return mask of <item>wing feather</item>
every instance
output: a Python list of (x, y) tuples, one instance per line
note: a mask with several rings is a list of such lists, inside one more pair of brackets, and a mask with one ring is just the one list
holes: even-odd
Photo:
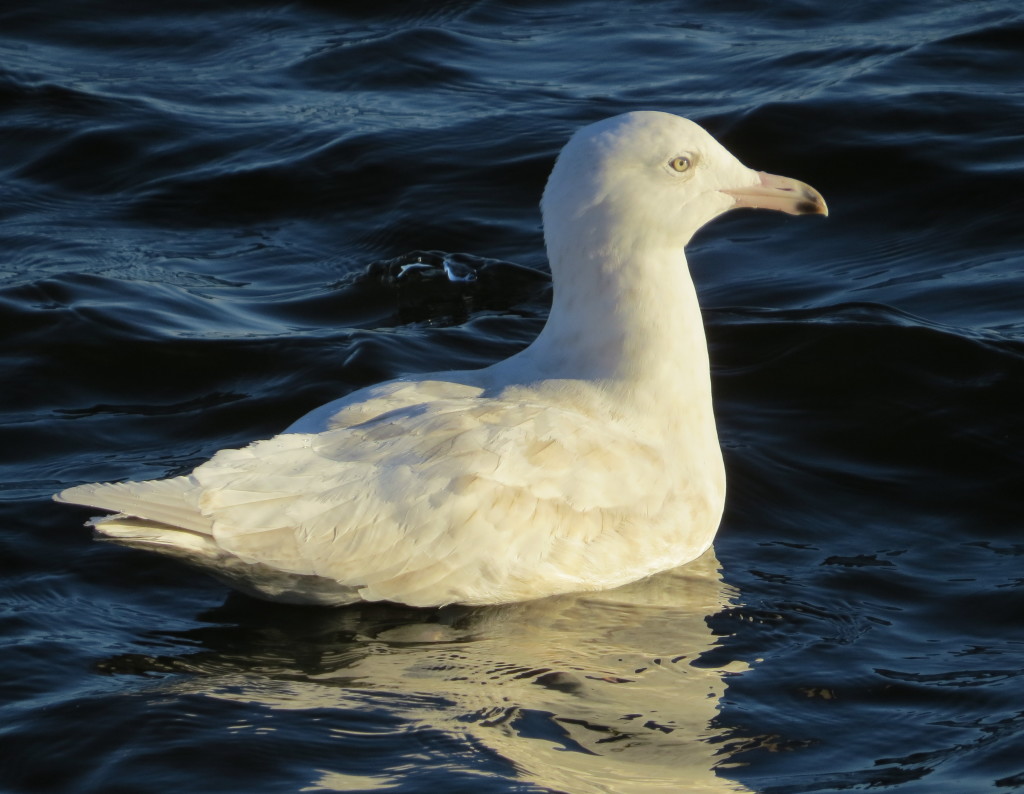
[[(623, 540), (616, 528), (636, 511), (657, 518), (673, 485), (664, 463), (653, 449), (612, 423), (560, 408), (523, 401), (456, 397), (389, 410), (364, 422), (319, 434), (291, 434), (219, 454), (193, 474), (202, 492), (199, 504), (213, 522), (216, 541), (229, 552), (247, 560), (264, 561), (277, 547), (273, 564), (295, 574), (314, 574), (363, 588), (364, 597), (430, 603), (484, 599), (486, 592), (512, 588), (520, 598), (526, 588), (548, 586), (529, 581), (547, 566), (546, 578), (564, 578), (567, 589), (577, 588), (591, 566), (584, 559), (594, 542)], [(265, 540), (278, 537), (278, 530), (294, 534), (295, 542), (268, 549)]]
[(54, 497), (58, 501), (114, 511), (208, 535), (212, 529), (212, 523), (209, 518), (198, 512), (192, 498), (192, 487), (187, 476), (162, 480), (119, 483), (95, 483), (82, 485), (67, 489)]
[[(188, 476), (158, 482), (84, 486), (66, 491), (61, 498), (211, 535), (221, 551), (256, 568), (267, 566), (288, 575), (320, 577), (357, 590), (364, 599), (391, 599), (424, 606), (454, 602), (491, 603), (622, 583), (653, 571), (673, 556), (696, 556), (691, 549), (670, 548), (694, 529), (682, 521), (677, 533), (663, 530), (680, 516), (678, 502), (696, 499), (688, 492), (686, 474), (611, 417), (511, 395), (481, 397), (479, 388), (427, 382), (428, 401), (411, 383), (392, 384), (368, 402), (343, 407), (327, 432), (288, 433), (235, 450), (223, 450)], [(700, 537), (683, 545), (701, 546)]]

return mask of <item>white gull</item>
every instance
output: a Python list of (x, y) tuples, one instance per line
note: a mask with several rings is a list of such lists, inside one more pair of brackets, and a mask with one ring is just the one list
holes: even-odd
[(700, 226), (733, 207), (759, 207), (799, 214), (827, 214), (822, 196), (802, 182), (753, 171), (742, 164), (696, 123), (667, 113), (644, 111), (612, 117), (579, 130), (560, 153), (540, 204), (555, 293), (549, 319), (537, 339), (523, 351), (486, 369), (417, 375), (365, 388), (315, 410), (274, 438), (219, 452), (188, 475), (157, 481), (87, 484), (64, 490), (54, 499), (117, 512), (91, 522), (105, 539), (174, 556), (251, 595), (282, 602), (337, 605), (363, 600), (388, 600), (416, 606), (504, 603), (570, 592), (612, 588), (694, 560), (711, 545), (722, 514), (726, 483), (713, 412), (707, 346), (695, 291), (683, 249)]

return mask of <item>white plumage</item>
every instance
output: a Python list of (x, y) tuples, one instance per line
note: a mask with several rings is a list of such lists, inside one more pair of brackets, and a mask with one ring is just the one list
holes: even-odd
[(500, 603), (617, 586), (690, 561), (710, 546), (721, 516), (726, 485), (712, 409), (707, 351), (701, 317), (682, 249), (699, 226), (734, 206), (759, 206), (798, 214), (826, 212), (822, 197), (803, 183), (748, 170), (696, 124), (670, 114), (635, 111), (579, 130), (559, 156), (542, 199), (545, 236), (555, 287), (553, 307), (544, 330), (527, 350), (483, 370), (436, 373), (375, 385), (317, 409), (280, 435), (237, 450), (223, 450), (188, 476), (149, 482), (83, 485), (63, 491), (55, 499), (118, 512), (92, 522), (98, 533), (111, 540), (175, 556), (254, 596), (297, 603), (342, 604), (362, 600), (390, 600), (418, 606)]

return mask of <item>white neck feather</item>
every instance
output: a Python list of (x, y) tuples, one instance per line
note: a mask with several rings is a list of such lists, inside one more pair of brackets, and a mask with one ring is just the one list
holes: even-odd
[(670, 245), (649, 239), (632, 238), (619, 228), (583, 236), (587, 244), (564, 246), (549, 238), (548, 246), (555, 286), (553, 303), (546, 326), (531, 346), (497, 367), (513, 367), (521, 380), (584, 380), (605, 392), (621, 417), (641, 430), (691, 437), (697, 431), (717, 448), (712, 407), (708, 352), (700, 308), (681, 244)]

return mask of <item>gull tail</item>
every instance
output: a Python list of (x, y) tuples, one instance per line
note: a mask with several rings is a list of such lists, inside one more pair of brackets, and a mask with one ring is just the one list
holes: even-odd
[(246, 562), (219, 546), (213, 536), (213, 520), (201, 512), (196, 504), (199, 488), (191, 477), (183, 476), (164, 480), (118, 483), (94, 483), (69, 488), (55, 495), (54, 501), (113, 511), (115, 515), (93, 518), (88, 522), (100, 539), (169, 556), (203, 571), (229, 586), (256, 597), (286, 603), (337, 606), (361, 601), (357, 587), (347, 586), (320, 576), (279, 570), (258, 562)]
[(130, 546), (143, 548), (181, 558), (193, 563), (208, 564), (225, 556), (212, 537), (212, 521), (189, 500), (196, 486), (188, 476), (169, 479), (138, 482), (86, 484), (67, 489), (54, 496), (54, 500), (112, 511), (115, 515), (91, 519), (89, 523), (102, 538)]

